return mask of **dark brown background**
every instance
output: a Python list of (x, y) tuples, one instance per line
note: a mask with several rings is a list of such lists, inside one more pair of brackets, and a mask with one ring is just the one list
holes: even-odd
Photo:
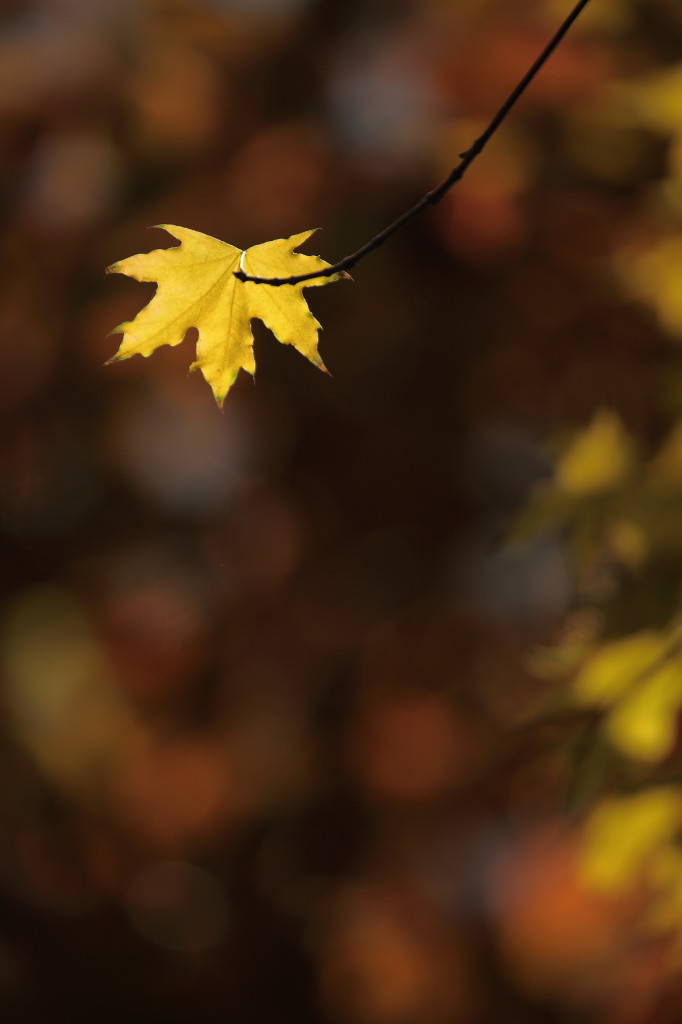
[(661, 430), (656, 393), (673, 358), (650, 313), (624, 296), (609, 270), (611, 258), (646, 230), (645, 200), (664, 172), (666, 140), (634, 123), (595, 128), (589, 117), (616, 83), (679, 60), (682, 25), (676, 3), (597, 0), (461, 186), (357, 268), (354, 281), (307, 293), (323, 332), (324, 376), (256, 324), (257, 382), (241, 377), (220, 413), (201, 377), (188, 374), (193, 341), (104, 369), (117, 341), (106, 333), (146, 302), (153, 288), (102, 275), (107, 263), (170, 242), (152, 223), (180, 223), (242, 247), (322, 225), (307, 249), (333, 261), (360, 245), (448, 172), (566, 14), (570, 0), (249, 0), (5, 0), (0, 12), (0, 202), (4, 221), (0, 291), (0, 536), (4, 609), (0, 648), (3, 712), (0, 757), (0, 1001), (8, 1023), (448, 1024), (595, 1020), (627, 1024), (676, 1020), (678, 1004), (655, 959), (619, 926), (618, 911), (579, 888), (574, 869), (574, 837), (561, 805), (570, 752), (550, 734), (517, 731), (540, 689), (524, 670), (527, 647), (550, 635), (574, 600), (572, 572), (560, 535), (546, 534), (510, 551), (499, 544), (533, 482), (550, 472), (543, 439), (611, 404), (644, 440)]

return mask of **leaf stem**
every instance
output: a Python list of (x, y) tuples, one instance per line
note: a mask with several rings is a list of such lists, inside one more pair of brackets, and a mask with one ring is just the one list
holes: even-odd
[(466, 171), (496, 132), (519, 99), (558, 46), (589, 0), (579, 0), (542, 51), (497, 111), (485, 130), (464, 153), (460, 154), (460, 161), (439, 185), (424, 195), (421, 199), (385, 228), (357, 250), (340, 261), (324, 270), (282, 278), (251, 277), (241, 269), (234, 274), (240, 281), (274, 286), (293, 285), (318, 278), (329, 277), (348, 271), (367, 255), (376, 249), (408, 222), (428, 207), (437, 204), (451, 187), (461, 180)]

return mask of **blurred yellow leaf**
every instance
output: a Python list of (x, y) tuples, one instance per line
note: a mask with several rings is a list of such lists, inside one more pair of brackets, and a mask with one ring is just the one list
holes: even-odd
[[(291, 344), (315, 365), (325, 370), (317, 349), (319, 323), (310, 312), (302, 294), (303, 284), (274, 287), (239, 281), (233, 274), (239, 269), (252, 276), (285, 277), (326, 269), (330, 265), (318, 257), (299, 254), (292, 251), (311, 235), (311, 231), (264, 243), (244, 251), (200, 232), (173, 225), (158, 225), (180, 241), (179, 246), (138, 255), (120, 261), (107, 268), (107, 273), (122, 273), (141, 281), (158, 283), (157, 293), (132, 322), (121, 323), (112, 333), (122, 333), (123, 340), (112, 362), (137, 354), (148, 356), (160, 345), (179, 345), (190, 327), (198, 329), (196, 359), (189, 369), (200, 369), (212, 389), (217, 403), (221, 406), (240, 369), (256, 373), (250, 319), (259, 318), (283, 344)], [(308, 280), (305, 285), (324, 285), (340, 277), (336, 275)]]
[(589, 426), (576, 437), (557, 465), (555, 479), (559, 488), (568, 494), (580, 496), (606, 491), (620, 484), (630, 473), (634, 464), (634, 453), (632, 443), (619, 418), (614, 412), (607, 410), (598, 411)]
[(604, 644), (587, 659), (574, 681), (574, 692), (580, 704), (609, 704), (615, 699), (642, 674), (654, 669), (664, 653), (666, 642), (659, 632), (652, 631), (642, 631), (628, 637)]
[(614, 892), (625, 889), (632, 885), (658, 847), (670, 840), (677, 830), (680, 810), (680, 796), (674, 789), (658, 788), (643, 793), (605, 801), (599, 805), (588, 820), (580, 867), (583, 880), (589, 885), (606, 892)]
[(657, 761), (669, 753), (675, 741), (677, 729), (677, 713), (682, 700), (682, 666), (678, 656), (664, 662), (656, 668), (625, 698), (610, 711), (606, 725), (606, 731), (613, 744), (628, 755), (646, 761)]
[(682, 702), (682, 659), (673, 639), (668, 635), (652, 631), (642, 631), (628, 637), (604, 644), (587, 658), (574, 680), (574, 694), (580, 704), (609, 707), (605, 728), (611, 743), (626, 755), (646, 761), (656, 761), (667, 755), (674, 744), (677, 728), (677, 712)]
[(3, 679), (1, 698), (4, 711), (19, 740), (46, 774), (70, 792), (85, 796), (101, 798), (101, 784), (137, 735), (135, 715), (124, 701), (108, 660), (83, 610), (69, 591), (55, 586), (43, 586), (23, 591), (10, 606), (0, 632), (0, 667)]
[(682, 235), (676, 235), (661, 240), (648, 249), (623, 260), (621, 270), (625, 280), (636, 296), (653, 307), (663, 327), (675, 334), (682, 334)]
[(664, 71), (648, 77), (632, 85), (624, 86), (625, 91), (630, 100), (639, 121), (648, 126), (669, 133), (682, 132), (682, 62)]

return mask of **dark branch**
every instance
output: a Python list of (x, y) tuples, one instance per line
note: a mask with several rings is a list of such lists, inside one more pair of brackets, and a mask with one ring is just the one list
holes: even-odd
[(284, 278), (253, 277), (240, 270), (233, 275), (241, 281), (274, 286), (292, 285), (323, 277), (329, 277), (349, 271), (362, 259), (381, 245), (408, 222), (428, 207), (437, 204), (451, 187), (461, 180), (466, 171), (496, 132), (514, 106), (562, 40), (589, 0), (579, 0), (541, 53), (498, 110), (484, 131), (461, 157), (460, 161), (441, 184), (424, 195), (420, 200), (384, 229), (356, 251), (327, 269)]

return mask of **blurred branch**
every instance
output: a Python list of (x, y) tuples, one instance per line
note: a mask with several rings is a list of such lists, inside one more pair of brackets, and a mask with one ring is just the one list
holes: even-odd
[(330, 277), (347, 272), (368, 254), (376, 249), (408, 222), (428, 207), (437, 204), (451, 187), (461, 180), (467, 170), (496, 132), (519, 99), (558, 46), (589, 0), (579, 0), (543, 50), (498, 110), (485, 130), (465, 152), (460, 155), (460, 161), (441, 184), (427, 193), (415, 204), (355, 252), (325, 270), (282, 278), (270, 278), (250, 276), (240, 269), (233, 275), (241, 281), (274, 286), (292, 285), (324, 277)]

